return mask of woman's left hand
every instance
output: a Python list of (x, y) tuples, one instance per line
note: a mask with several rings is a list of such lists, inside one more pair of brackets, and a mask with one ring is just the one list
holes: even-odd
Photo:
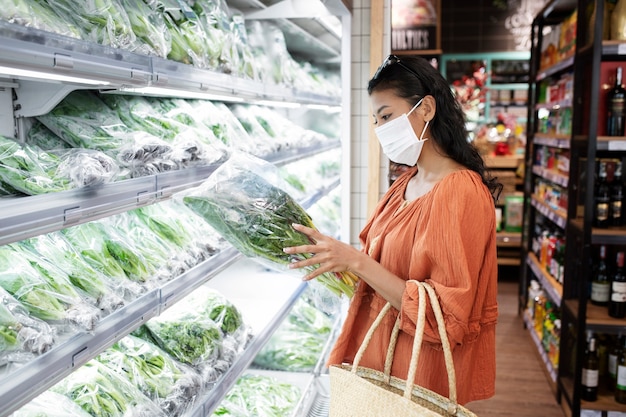
[(311, 258), (291, 263), (288, 268), (294, 269), (312, 266), (318, 266), (302, 278), (304, 280), (310, 280), (326, 272), (339, 272), (350, 271), (358, 274), (354, 267), (362, 253), (349, 245), (331, 237), (325, 235), (314, 229), (298, 224), (293, 224), (294, 229), (308, 236), (315, 244), (297, 246), (283, 248), (284, 252), (290, 254), (306, 253), (314, 255)]

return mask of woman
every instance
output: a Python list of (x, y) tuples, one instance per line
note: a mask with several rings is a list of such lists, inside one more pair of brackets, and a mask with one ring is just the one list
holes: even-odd
[[(428, 301), (418, 299), (417, 286), (405, 284), (407, 280), (426, 281), (433, 286), (440, 300), (453, 353), (457, 382), (457, 397), (460, 404), (493, 397), (495, 378), (495, 327), (497, 319), (497, 281), (496, 236), (494, 199), (498, 197), (501, 186), (488, 176), (483, 160), (473, 145), (468, 142), (463, 113), (446, 80), (425, 59), (389, 56), (368, 84), (377, 136), (384, 152), (390, 160), (412, 166), (395, 181), (377, 207), (360, 235), (363, 251), (300, 225), (294, 225), (295, 229), (309, 236), (317, 244), (285, 248), (286, 253), (314, 253), (312, 259), (292, 263), (291, 268), (320, 265), (305, 277), (306, 281), (328, 271), (350, 271), (359, 276), (360, 280), (340, 335), (330, 355), (329, 364), (350, 363), (375, 317), (388, 301), (394, 307), (378, 329), (364, 354), (360, 365), (382, 371), (391, 330), (398, 314), (402, 319), (391, 374), (405, 380), (414, 336), (418, 303)], [(448, 384), (441, 344), (432, 310), (427, 304), (427, 323), (415, 383), (448, 397)]]

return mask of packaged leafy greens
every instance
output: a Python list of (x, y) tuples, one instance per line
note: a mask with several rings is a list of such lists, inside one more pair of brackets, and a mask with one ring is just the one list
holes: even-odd
[(239, 378), (231, 390), (227, 393), (222, 402), (211, 416), (250, 417), (254, 416), (273, 417), (282, 417), (291, 416), (302, 395), (302, 389), (290, 383), (281, 381), (273, 377), (262, 375), (256, 375), (249, 373)]
[(62, 270), (66, 273), (72, 285), (94, 300), (96, 305), (106, 316), (124, 305), (124, 290), (107, 276), (90, 265), (70, 243), (61, 232), (53, 232), (48, 234), (38, 236), (24, 240), (19, 243)]
[[(231, 244), (243, 254), (276, 269), (282, 269), (295, 259), (302, 259), (311, 256), (305, 254), (291, 255), (284, 253), (283, 248), (292, 246), (307, 245), (311, 243), (307, 236), (294, 230), (291, 224), (298, 223), (311, 227), (315, 227), (306, 211), (285, 191), (274, 184), (281, 184), (276, 168), (271, 164), (250, 156), (237, 154), (232, 156), (228, 161), (215, 170), (205, 182), (197, 187), (175, 195), (194, 211), (201, 216)], [(316, 278), (338, 294), (352, 296), (357, 279), (352, 273), (326, 273)]]
[(53, 330), (47, 323), (43, 321), (31, 316), (22, 304), (9, 294), (5, 289), (0, 287), (0, 363), (12, 361), (18, 362), (23, 359), (26, 360), (30, 357), (20, 353), (33, 354), (41, 354), (46, 352), (53, 346), (55, 337)]
[(175, 360), (167, 353), (155, 345), (138, 337), (128, 335), (117, 342), (110, 348), (99, 355), (96, 360), (118, 373), (133, 383), (144, 394), (154, 401), (169, 416), (180, 416), (193, 404), (196, 397), (202, 391), (202, 381), (200, 376), (194, 369)]
[(48, 322), (75, 326), (83, 330), (93, 330), (100, 317), (100, 311), (92, 305), (87, 303), (70, 281), (66, 274), (54, 265), (41, 258), (36, 257), (33, 253), (16, 243), (0, 246), (0, 286), (10, 293), (14, 297), (34, 316)]
[(225, 369), (227, 365), (221, 359), (222, 341), (223, 337), (220, 327), (212, 320), (184, 310), (177, 310), (175, 305), (158, 316), (151, 319), (131, 334), (154, 343), (177, 360), (193, 367), (201, 374), (205, 383), (214, 382)]
[(11, 417), (91, 417), (93, 416), (84, 410), (67, 396), (48, 390), (39, 395), (11, 415)]
[(165, 413), (136, 387), (131, 381), (94, 359), (81, 366), (54, 386), (50, 390), (68, 397), (92, 416), (105, 417), (166, 417)]
[(324, 347), (330, 335), (332, 328), (332, 323), (329, 317), (300, 298), (294, 305), (287, 318), (279, 327), (254, 359), (254, 364), (260, 367), (277, 370), (297, 372), (302, 371), (312, 371), (319, 361)]
[(126, 301), (133, 300), (146, 291), (143, 281), (130, 279), (122, 266), (116, 258), (123, 255), (128, 252), (127, 264), (132, 259), (138, 258), (127, 246), (118, 244), (120, 239), (116, 240), (106, 234), (104, 228), (99, 222), (95, 221), (67, 228), (60, 231), (63, 236), (93, 269), (107, 277), (110, 283), (119, 295)]
[(38, 1), (18, 0), (10, 0), (4, 2), (0, 11), (0, 19), (16, 24), (62, 35), (74, 38), (81, 38), (82, 34), (79, 29), (75, 27), (73, 23), (61, 18), (47, 3)]

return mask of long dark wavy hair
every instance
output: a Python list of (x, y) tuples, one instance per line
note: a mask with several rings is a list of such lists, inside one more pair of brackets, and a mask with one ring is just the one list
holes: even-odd
[(465, 124), (465, 116), (448, 83), (442, 75), (425, 58), (404, 56), (398, 57), (390, 56), (381, 66), (368, 84), (368, 94), (370, 95), (375, 91), (393, 90), (396, 95), (406, 100), (412, 108), (423, 96), (431, 95), (436, 101), (436, 115), (430, 123), (430, 137), (445, 154), (460, 164), (478, 173), (496, 202), (503, 187), (488, 171), (483, 159), (477, 149), (468, 139), (468, 134)]

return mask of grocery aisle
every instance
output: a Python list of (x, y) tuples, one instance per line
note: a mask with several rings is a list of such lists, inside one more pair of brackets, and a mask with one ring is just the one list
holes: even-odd
[(472, 403), (467, 406), (480, 417), (504, 417), (508, 416), (523, 417), (565, 417), (558, 404), (547, 380), (533, 343), (523, 326), (521, 317), (517, 314), (517, 298), (518, 292), (517, 269), (501, 271), (499, 282), (499, 310), (500, 314), (496, 334), (497, 373), (496, 378), (496, 395), (491, 399)]

